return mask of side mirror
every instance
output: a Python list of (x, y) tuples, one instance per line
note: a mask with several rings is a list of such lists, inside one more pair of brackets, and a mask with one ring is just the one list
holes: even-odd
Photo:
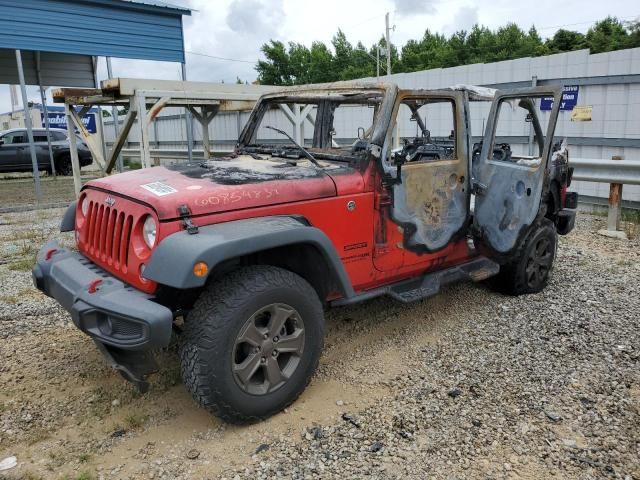
[(0, 138), (0, 146), (3, 146), (5, 144), (5, 140), (4, 138)]

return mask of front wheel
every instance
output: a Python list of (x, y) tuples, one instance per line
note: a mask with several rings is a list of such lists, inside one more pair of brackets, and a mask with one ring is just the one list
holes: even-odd
[(553, 266), (557, 247), (557, 234), (554, 224), (549, 220), (545, 218), (535, 228), (522, 245), (516, 258), (506, 264), (501, 266), (500, 273), (494, 278), (499, 290), (512, 295), (517, 295), (540, 292), (547, 286)]
[(304, 279), (289, 271), (272, 266), (252, 266), (239, 269), (211, 284), (202, 293), (187, 318), (181, 340), (180, 354), (182, 375), (186, 387), (199, 404), (224, 420), (233, 423), (248, 423), (266, 418), (282, 410), (296, 399), (306, 387), (317, 367), (324, 339), (324, 322), (322, 306), (314, 289)]

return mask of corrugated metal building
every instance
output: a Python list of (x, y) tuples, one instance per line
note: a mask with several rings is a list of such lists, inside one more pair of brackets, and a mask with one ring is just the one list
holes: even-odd
[[(182, 24), (182, 15), (190, 15), (190, 10), (160, 2), (144, 2), (124, 0), (27, 0), (0, 0), (0, 48), (84, 55), (169, 61), (184, 63), (184, 44)], [(50, 83), (62, 87), (61, 83)]]
[(185, 63), (182, 23), (182, 15), (190, 15), (190, 10), (159, 2), (137, 2), (125, 0), (25, 0), (18, 2), (12, 0), (0, 0), (0, 84), (19, 84), (14, 50), (21, 50), (26, 84), (83, 87), (96, 87), (96, 56), (102, 56), (169, 61)]

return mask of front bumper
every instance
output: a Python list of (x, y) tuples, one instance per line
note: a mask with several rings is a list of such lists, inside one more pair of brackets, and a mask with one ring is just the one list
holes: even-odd
[(137, 384), (142, 390), (146, 387), (145, 375), (157, 369), (149, 350), (168, 346), (172, 332), (173, 314), (171, 310), (153, 301), (151, 296), (129, 286), (98, 267), (81, 254), (64, 249), (55, 241), (50, 241), (41, 248), (32, 271), (34, 285), (45, 294), (57, 300), (71, 315), (73, 323), (96, 342), (114, 368), (120, 370), (124, 377)]

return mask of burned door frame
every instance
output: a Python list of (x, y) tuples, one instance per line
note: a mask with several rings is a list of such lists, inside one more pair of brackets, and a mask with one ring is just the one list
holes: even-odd
[[(561, 87), (542, 86), (529, 88), (502, 90), (497, 92), (492, 103), (485, 130), (480, 157), (473, 164), (473, 191), (475, 195), (473, 226), (474, 235), (479, 243), (498, 261), (505, 261), (517, 253), (518, 248), (524, 238), (535, 224), (545, 213), (540, 200), (547, 197), (551, 151), (559, 109), (561, 93)], [(537, 163), (532, 159), (517, 162), (493, 159), (493, 152), (501, 105), (505, 102), (521, 99), (538, 98), (553, 96), (554, 102), (549, 118), (541, 154)], [(534, 125), (539, 116), (534, 104)], [(536, 139), (539, 146), (541, 139)], [(543, 131), (538, 127), (537, 132)]]
[[(379, 162), (383, 172), (383, 182), (390, 197), (389, 217), (402, 231), (402, 247), (418, 255), (437, 252), (446, 248), (453, 241), (466, 235), (469, 220), (470, 178), (469, 153), (470, 149), (468, 95), (466, 91), (440, 90), (400, 90), (395, 101)], [(420, 100), (430, 100), (434, 103), (451, 102), (454, 125), (455, 159), (403, 162), (392, 158), (391, 151), (397, 118), (402, 103), (413, 98)], [(419, 256), (413, 255), (409, 258), (405, 257), (405, 263), (416, 263), (421, 261)], [(427, 129), (430, 122), (427, 118)]]

